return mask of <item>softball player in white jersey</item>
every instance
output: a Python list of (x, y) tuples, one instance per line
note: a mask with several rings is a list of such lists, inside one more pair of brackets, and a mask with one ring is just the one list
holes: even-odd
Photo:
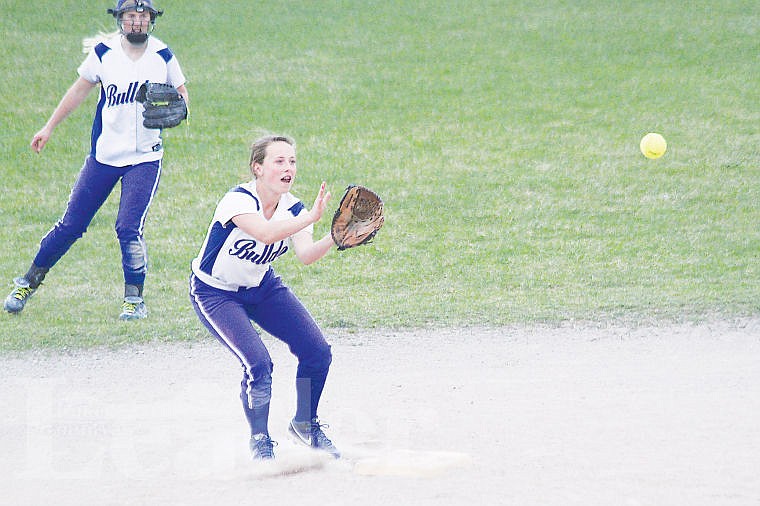
[(150, 35), (156, 19), (162, 12), (155, 9), (151, 0), (118, 0), (115, 8), (108, 11), (115, 17), (119, 31), (92, 48), (78, 70), (79, 77), (66, 93), (45, 126), (33, 136), (31, 148), (38, 153), (43, 149), (57, 125), (82, 103), (91, 90), (99, 84), (100, 92), (91, 133), (91, 149), (72, 189), (65, 213), (44, 237), (27, 273), (14, 279), (15, 288), (4, 302), (5, 311), (19, 313), (42, 282), (49, 270), (85, 232), (95, 214), (120, 180), (121, 194), (115, 228), (121, 248), (125, 290), (120, 320), (142, 319), (148, 314), (143, 298), (143, 288), (147, 270), (147, 251), (143, 236), (144, 221), (159, 183), (163, 153), (161, 130), (145, 128), (142, 123), (142, 106), (134, 100), (138, 89), (145, 82), (170, 83), (188, 101), (184, 75), (176, 58), (166, 44)]
[(290, 191), (297, 173), (294, 142), (285, 136), (266, 136), (253, 144), (250, 166), (254, 179), (229, 191), (218, 204), (206, 237), (198, 255), (193, 261), (190, 282), (190, 297), (199, 319), (220, 342), (236, 356), (243, 368), (240, 397), (251, 431), (250, 446), (254, 459), (272, 459), (274, 454), (268, 427), (272, 364), (269, 354), (251, 320), (263, 330), (286, 343), (298, 360), (296, 379), (296, 411), (288, 429), (295, 439), (315, 449), (327, 452), (336, 458), (341, 455), (323, 432), (317, 413), (332, 357), (330, 348), (316, 322), (298, 299), (273, 271), (271, 263), (292, 248), (300, 262), (309, 264), (322, 258), (335, 244), (329, 233), (317, 241), (313, 241), (313, 224), (321, 219), (330, 196), (323, 183), (310, 211)]

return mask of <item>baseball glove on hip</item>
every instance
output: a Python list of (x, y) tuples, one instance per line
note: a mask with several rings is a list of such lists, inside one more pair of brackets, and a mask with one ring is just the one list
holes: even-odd
[(333, 217), (331, 228), (332, 237), (339, 251), (366, 244), (372, 240), (384, 223), (384, 216), (383, 201), (374, 191), (362, 186), (349, 185)]
[(147, 128), (156, 128), (158, 129), (174, 127), (180, 124), (182, 120), (186, 119), (188, 113), (187, 106), (184, 99), (172, 85), (161, 83), (152, 83), (148, 82), (140, 87), (135, 98), (136, 100), (144, 105), (143, 120), (143, 125)]

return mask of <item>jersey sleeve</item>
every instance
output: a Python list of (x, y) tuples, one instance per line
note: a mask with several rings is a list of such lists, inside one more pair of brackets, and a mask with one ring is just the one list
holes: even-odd
[(172, 57), (167, 63), (167, 82), (176, 88), (185, 84), (186, 80), (185, 76), (183, 73), (176, 56), (172, 56)]
[(218, 222), (223, 226), (227, 226), (235, 216), (243, 214), (252, 214), (260, 212), (260, 207), (257, 199), (250, 195), (245, 193), (235, 192), (229, 192), (222, 198), (217, 207), (213, 220)]
[(101, 81), (102, 63), (100, 58), (96, 53), (94, 49), (91, 49), (85, 59), (78, 68), (77, 71), (78, 75), (93, 84), (97, 83)]

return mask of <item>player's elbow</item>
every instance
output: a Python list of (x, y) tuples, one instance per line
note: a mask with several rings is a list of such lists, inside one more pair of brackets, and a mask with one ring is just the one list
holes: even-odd
[(276, 243), (284, 239), (283, 235), (275, 231), (264, 230), (262, 231), (258, 231), (254, 234), (250, 234), (256, 237), (257, 241), (266, 245), (271, 245)]
[(318, 243), (313, 243), (309, 245), (295, 244), (295, 253), (298, 260), (305, 265), (310, 265), (321, 259), (325, 255), (326, 251), (323, 250)]
[(307, 266), (312, 264), (318, 260), (319, 258), (318, 256), (307, 253), (296, 253), (297, 258), (302, 264)]

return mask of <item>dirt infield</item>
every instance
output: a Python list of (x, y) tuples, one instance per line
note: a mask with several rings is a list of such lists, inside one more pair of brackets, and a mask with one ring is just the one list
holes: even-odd
[(324, 461), (288, 442), (285, 429), (294, 405), (295, 362), (284, 345), (267, 337), (275, 365), (270, 428), (281, 467), (263, 470), (248, 459), (246, 426), (237, 395), (242, 372), (233, 358), (214, 341), (58, 353), (38, 352), (0, 356), (0, 484), (4, 505), (237, 505), (242, 504), (481, 505), (760, 505), (760, 320), (630, 329), (587, 325), (329, 335), (335, 357), (319, 415), (331, 426), (326, 431), (347, 457), (340, 461)]

